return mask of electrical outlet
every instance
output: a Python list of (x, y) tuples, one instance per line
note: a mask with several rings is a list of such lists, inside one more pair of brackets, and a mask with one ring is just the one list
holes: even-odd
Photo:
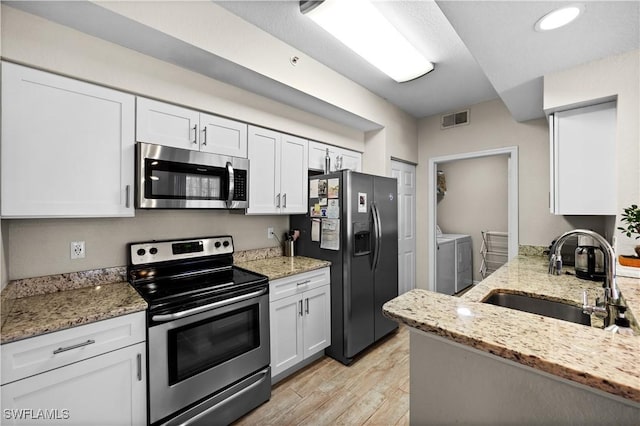
[(268, 231), (267, 229), (268, 235), (268, 239), (273, 239), (274, 235), (274, 232), (273, 227), (268, 227)]
[(75, 241), (70, 243), (70, 255), (71, 259), (78, 259), (85, 258), (86, 253), (85, 252), (85, 242), (83, 241)]

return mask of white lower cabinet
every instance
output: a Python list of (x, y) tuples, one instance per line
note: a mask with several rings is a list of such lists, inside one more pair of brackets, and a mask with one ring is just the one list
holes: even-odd
[(3, 425), (47, 424), (82, 425), (102, 424), (107, 425), (146, 425), (146, 345), (144, 341), (144, 312), (141, 312), (2, 345), (2, 359), (3, 371), (1, 393)]
[(318, 270), (295, 275), (270, 282), (270, 318), (271, 362), (272, 376), (274, 377), (288, 370), (293, 373), (295, 366), (329, 346), (331, 342), (330, 305), (330, 276), (328, 267)]

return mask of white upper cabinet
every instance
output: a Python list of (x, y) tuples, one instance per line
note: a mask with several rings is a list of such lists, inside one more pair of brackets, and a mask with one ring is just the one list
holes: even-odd
[(2, 62), (2, 139), (1, 178), (2, 216), (9, 218), (32, 217), (96, 217), (133, 216), (134, 152), (134, 96), (114, 90), (10, 63)]
[(249, 182), (249, 207), (246, 214), (286, 214), (305, 213), (307, 209), (307, 194), (308, 188), (307, 169), (308, 145), (306, 140), (274, 131), (253, 126), (249, 126), (248, 145), (248, 157), (250, 161)]
[(615, 159), (616, 153), (616, 102), (608, 102), (597, 105), (557, 112), (549, 116), (550, 130), (550, 157), (551, 161), (550, 194), (550, 209), (552, 213), (560, 215), (615, 215), (617, 210), (616, 199), (617, 192)]
[(213, 153), (243, 158), (247, 158), (247, 125), (240, 122), (174, 105), (145, 98), (137, 97), (136, 141)]
[[(348, 169), (359, 172), (362, 172), (362, 154), (358, 152), (313, 141), (309, 141), (309, 169), (324, 171), (325, 158), (327, 150), (329, 150), (330, 164), (330, 171), (333, 172), (337, 170)], [(341, 167), (338, 169), (336, 164), (340, 161), (342, 162)]]

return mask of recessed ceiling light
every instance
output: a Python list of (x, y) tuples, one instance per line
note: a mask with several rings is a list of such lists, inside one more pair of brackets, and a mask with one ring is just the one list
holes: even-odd
[(369, 0), (301, 0), (300, 5), (301, 12), (377, 68), (398, 82), (406, 82), (422, 76), (433, 70), (434, 65), (429, 61), (413, 46), (400, 33)]
[(584, 6), (579, 4), (569, 5), (555, 10), (547, 14), (538, 20), (535, 25), (536, 31), (547, 31), (559, 28), (563, 26), (567, 25), (573, 21), (582, 13)]

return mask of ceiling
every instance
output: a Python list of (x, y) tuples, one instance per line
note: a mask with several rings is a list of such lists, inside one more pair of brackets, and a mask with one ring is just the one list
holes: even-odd
[(436, 67), (434, 71), (416, 80), (398, 84), (371, 66), (299, 12), (298, 1), (216, 1), (223, 7), (386, 99), (417, 118), (454, 111), (479, 102), (500, 96), (516, 120), (521, 121), (542, 117), (542, 76), (594, 60), (640, 48), (640, 1), (583, 1), (585, 11), (579, 19), (566, 27), (544, 33), (534, 31), (535, 22), (551, 10), (575, 1), (442, 1), (420, 0), (408, 1), (378, 1), (374, 3), (384, 14)]
[[(566, 27), (545, 33), (534, 32), (534, 23), (550, 10), (569, 3), (561, 1), (464, 1), (400, 0), (376, 1), (375, 4), (406, 37), (435, 64), (435, 71), (411, 82), (397, 83), (361, 59), (299, 12), (298, 0), (280, 1), (214, 1), (219, 5), (380, 96), (417, 118), (456, 111), (479, 102), (500, 97), (516, 120), (521, 121), (542, 117), (543, 75), (590, 61), (640, 48), (640, 1), (583, 1), (585, 11), (579, 19)], [(2, 1), (12, 6), (101, 38), (201, 73), (295, 107), (365, 131), (380, 126), (350, 112), (195, 47), (89, 2), (25, 1)]]

